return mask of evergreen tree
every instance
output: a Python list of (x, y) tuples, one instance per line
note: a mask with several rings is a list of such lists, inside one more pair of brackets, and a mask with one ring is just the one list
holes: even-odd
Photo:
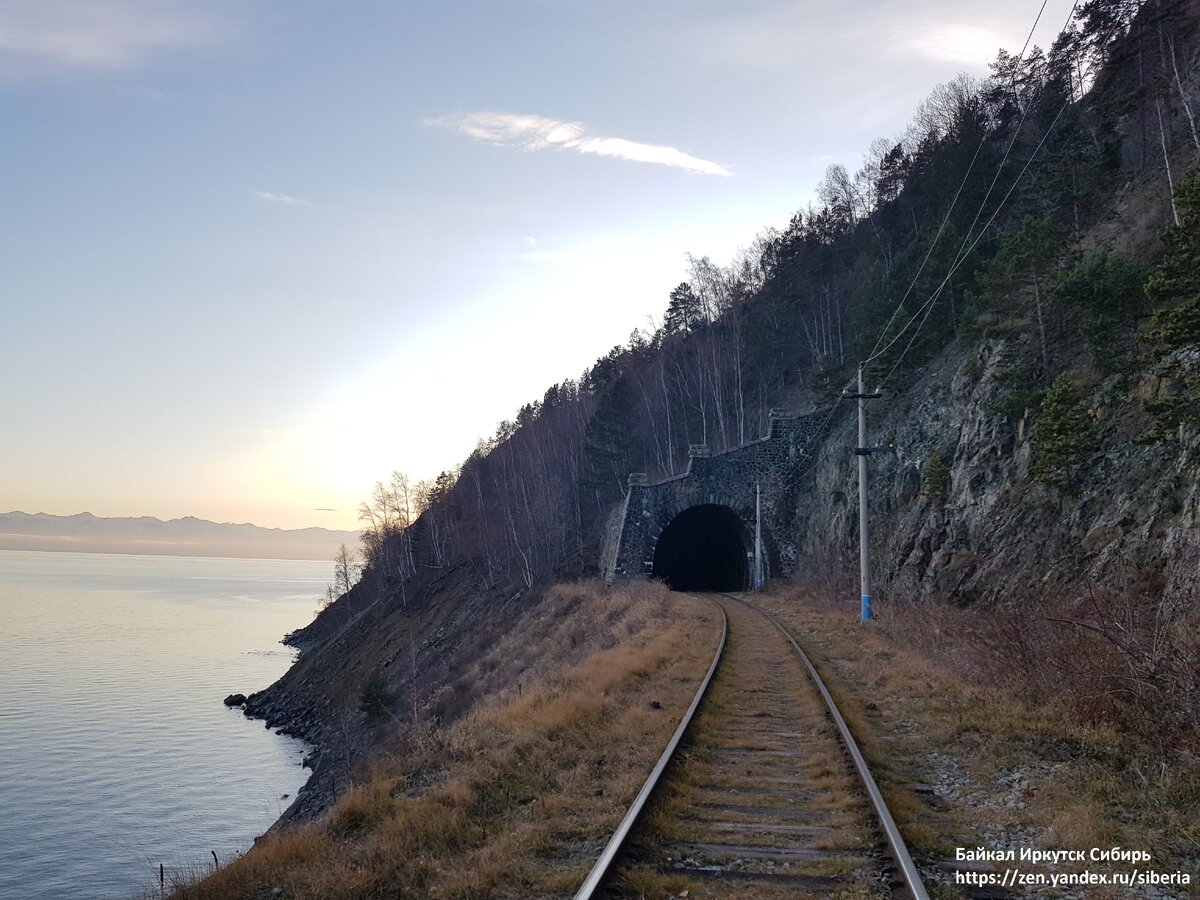
[(689, 333), (703, 322), (703, 314), (701, 299), (687, 282), (681, 282), (670, 294), (664, 321), (664, 330), (668, 333)]
[(584, 437), (585, 474), (582, 480), (582, 487), (600, 492), (604, 497), (616, 497), (621, 494), (625, 480), (632, 467), (631, 459), (634, 425), (634, 391), (624, 376), (613, 380), (601, 394), (595, 411), (585, 428)]
[(1084, 311), (1087, 318), (1080, 330), (1086, 340), (1094, 363), (1101, 372), (1110, 373), (1121, 370), (1129, 361), (1132, 351), (1130, 346), (1138, 318), (1145, 309), (1146, 292), (1145, 287), (1146, 269), (1140, 262), (1103, 250), (1094, 253), (1078, 265), (1060, 273), (1052, 286), (1052, 295), (1060, 306), (1072, 305)]
[(386, 682), (382, 675), (374, 674), (365, 681), (361, 687), (359, 709), (365, 716), (368, 725), (372, 724), (387, 712), (389, 707), (395, 702), (396, 697), (388, 691)]
[(1031, 472), (1037, 481), (1070, 494), (1076, 485), (1075, 475), (1095, 444), (1094, 428), (1087, 414), (1080, 391), (1067, 373), (1059, 375), (1048, 390), (1034, 427), (1034, 442), (1035, 456)]
[(1200, 425), (1200, 171), (1178, 187), (1176, 198), (1181, 225), (1167, 229), (1163, 236), (1166, 251), (1160, 264), (1149, 280), (1147, 291), (1153, 304), (1161, 308), (1154, 314), (1152, 328), (1147, 336), (1151, 346), (1149, 357), (1155, 374), (1172, 382), (1172, 394), (1168, 397), (1145, 402), (1145, 407), (1155, 418), (1146, 439), (1152, 441), (1170, 440), (1182, 425)]
[(950, 469), (938, 455), (931, 455), (922, 473), (922, 481), (921, 496), (931, 501), (938, 502), (944, 500), (949, 489), (951, 478)]
[(1048, 315), (1043, 294), (1048, 272), (1063, 251), (1066, 231), (1049, 216), (1027, 216), (1010, 225), (1000, 236), (998, 253), (989, 261), (980, 280), (990, 305), (1002, 311), (1015, 302), (1014, 288), (1028, 286), (1039, 351), (1040, 371), (1036, 373), (1038, 387), (1044, 385), (1049, 373), (1049, 346), (1053, 323)]

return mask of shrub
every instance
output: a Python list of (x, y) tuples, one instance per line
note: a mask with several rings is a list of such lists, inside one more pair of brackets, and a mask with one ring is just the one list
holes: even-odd
[(381, 716), (385, 714), (397, 697), (388, 691), (385, 679), (378, 673), (368, 678), (363, 684), (361, 689), (359, 710), (366, 715), (368, 724), (372, 724)]

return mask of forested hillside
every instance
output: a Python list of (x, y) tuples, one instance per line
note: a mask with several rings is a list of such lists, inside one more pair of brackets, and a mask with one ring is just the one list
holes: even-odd
[[(831, 165), (811, 202), (782, 231), (764, 230), (728, 265), (689, 257), (689, 277), (667, 295), (661, 327), (635, 332), (578, 376), (552, 386), (433, 484), (381, 483), (365, 504), (362, 580), (293, 640), (307, 651), (288, 677), (250, 702), (251, 710), (326, 747), (337, 725), (341, 745), (365, 747), (371, 735), (351, 714), (367, 676), (381, 672), (386, 697), (446, 717), (465, 707), (461, 677), (480, 642), (502, 630), (548, 580), (595, 573), (599, 531), (632, 471), (659, 477), (684, 471), (693, 443), (720, 452), (763, 435), (770, 407), (811, 409), (823, 416), (828, 435), (814, 464), (795, 476), (811, 498), (793, 525), (810, 574), (837, 590), (848, 583), (857, 555), (849, 405), (839, 395), (865, 360), (867, 385), (886, 396), (872, 411), (875, 443), (895, 445), (894, 457), (873, 459), (881, 604), (949, 603), (980, 610), (1043, 610), (1048, 597), (1071, 604), (1079, 587), (1124, 598), (1129, 656), (1140, 658), (1146, 628), (1179, 628), (1195, 614), (1200, 414), (1200, 214), (1197, 1), (1087, 0), (1052, 47), (998, 55), (987, 80), (962, 76), (933, 90), (902, 135), (875, 140), (857, 168)], [(1139, 705), (1187, 694), (1187, 649), (1181, 644), (1148, 665), (1165, 680), (1131, 688)], [(1109, 619), (1077, 607), (1041, 617), (1086, 623), (1107, 635)], [(1029, 653), (1066, 653), (1069, 645), (1051, 633)], [(1120, 652), (1096, 660), (1097, 671), (1129, 662)]]
[[(662, 477), (685, 469), (689, 444), (707, 444), (715, 453), (763, 435), (770, 406), (829, 405), (865, 358), (869, 385), (902, 394), (926, 365), (951, 345), (993, 338), (1005, 343), (1003, 412), (1031, 426), (1048, 388), (1086, 352), (1096, 374), (1133, 377), (1165, 364), (1173, 347), (1189, 338), (1162, 316), (1151, 322), (1150, 313), (1186, 301), (1188, 288), (1161, 274), (1147, 294), (1161, 225), (1183, 223), (1195, 190), (1187, 181), (1197, 151), (1194, 21), (1185, 2), (1148, 4), (1134, 22), (1139, 3), (1092, 0), (1048, 51), (1031, 47), (1020, 57), (1000, 52), (986, 81), (963, 76), (932, 91), (903, 135), (875, 140), (856, 172), (832, 164), (816, 191), (820, 201), (798, 211), (784, 231), (765, 230), (727, 267), (690, 256), (690, 278), (670, 292), (660, 328), (636, 331), (582, 374), (550, 387), (541, 399), (526, 405), (458, 467), (417, 490), (402, 477), (378, 487), (363, 512), (369, 527), (367, 574), (383, 584), (411, 580), (420, 566), (476, 565), (489, 586), (507, 577), (525, 582), (593, 568), (597, 518), (619, 497), (631, 470)], [(1189, 413), (1178, 398), (1148, 405), (1155, 436), (1166, 441)], [(1052, 485), (1071, 474), (1049, 447), (1036, 472)]]

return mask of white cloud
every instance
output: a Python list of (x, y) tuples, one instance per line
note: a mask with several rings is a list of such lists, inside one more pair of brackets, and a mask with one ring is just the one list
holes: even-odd
[(911, 45), (920, 55), (986, 71), (988, 61), (994, 59), (998, 50), (1004, 43), (1004, 35), (997, 30), (972, 25), (954, 24), (945, 24), (928, 29), (919, 37), (913, 40)]
[(299, 206), (311, 206), (310, 202), (306, 200), (285, 194), (254, 190), (255, 191), (251, 191), (252, 196), (261, 201), (286, 205)]
[[(908, 75), (894, 66), (911, 67), (912, 58), (984, 71), (1002, 45), (1016, 53), (1030, 28), (1037, 4), (1004, 4), (970, 0), (954, 5), (938, 0), (874, 0), (870, 3), (830, 5), (796, 3), (792, 0), (753, 0), (739, 4), (725, 4), (736, 10), (707, 17), (696, 14), (680, 25), (680, 35), (667, 49), (682, 59), (712, 65), (732, 75), (740, 72), (799, 78), (798, 91), (833, 92), (843, 99), (845, 85), (852, 84), (855, 91), (870, 79), (907, 79)], [(1071, 0), (1052, 0), (1039, 20), (1032, 42), (1045, 47), (1053, 41), (1073, 6)], [(927, 84), (923, 74), (913, 83)]]
[(151, 0), (4, 0), (0, 5), (0, 75), (46, 74), (64, 70), (95, 69), (122, 69), (134, 66), (152, 51), (208, 41), (214, 37), (216, 21), (206, 12), (202, 15), (186, 0), (155, 2)]
[(476, 112), (424, 120), (426, 124), (450, 129), (478, 141), (529, 151), (549, 149), (563, 149), (585, 154), (597, 155), (632, 161), (664, 165), (702, 174), (728, 176), (733, 173), (720, 164), (690, 155), (674, 147), (643, 143), (621, 138), (588, 135), (584, 123), (563, 121), (540, 116), (495, 112)]

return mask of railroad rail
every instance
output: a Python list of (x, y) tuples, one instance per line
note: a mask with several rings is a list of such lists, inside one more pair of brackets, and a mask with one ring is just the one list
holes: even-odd
[[(712, 747), (681, 762), (674, 771), (686, 784), (677, 811), (683, 822), (672, 840), (678, 849), (667, 857), (670, 874), (723, 883), (740, 896), (793, 896), (798, 892), (824, 893), (847, 878), (866, 878), (886, 892), (889, 881), (914, 900), (928, 900), (921, 878), (859, 748), (816, 668), (785, 625), (772, 612), (733, 595), (707, 595), (722, 612), (722, 635), (711, 666), (663, 754), (574, 899), (593, 899), (617, 868), (618, 857), (711, 688), (713, 707), (704, 713)], [(884, 872), (871, 850), (885, 845), (895, 867)]]
[(720, 662), (726, 646), (728, 633), (728, 615), (718, 602), (722, 615), (722, 630), (718, 646), (711, 664), (695, 695), (668, 744), (640, 791), (583, 884), (575, 895), (575, 900), (586, 900), (594, 896), (613, 866), (620, 850), (675, 753), (706, 693)]

